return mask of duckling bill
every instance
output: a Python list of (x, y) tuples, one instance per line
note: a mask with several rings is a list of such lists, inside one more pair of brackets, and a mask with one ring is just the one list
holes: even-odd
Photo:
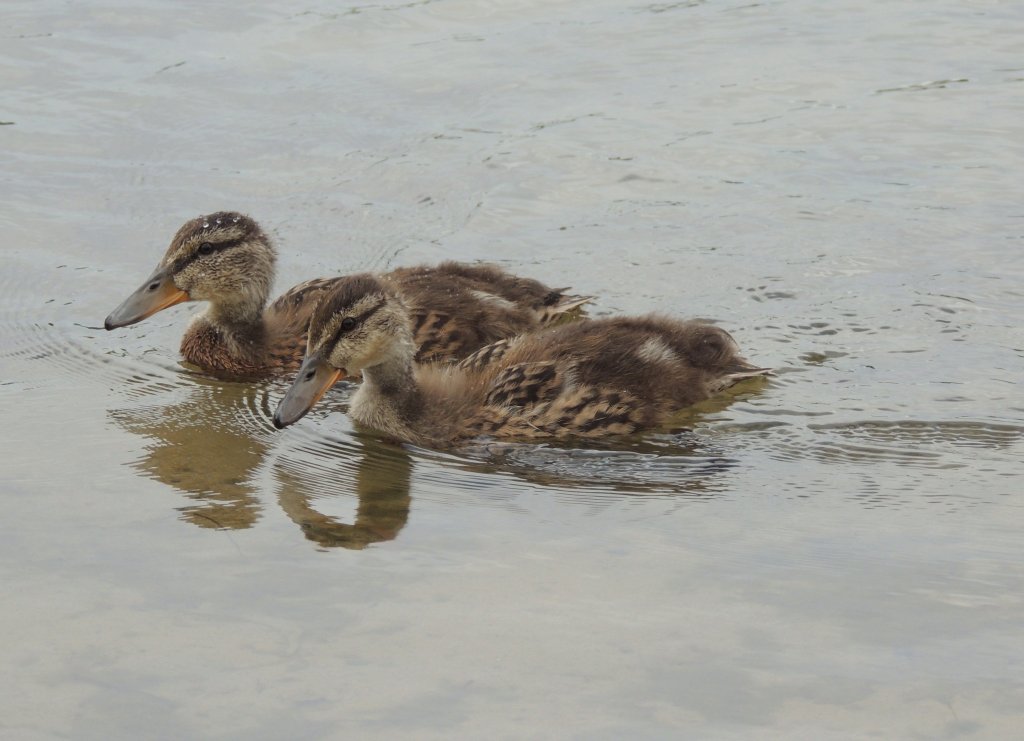
[(141, 287), (134, 292), (105, 318), (104, 325), (105, 329), (110, 330), (134, 324), (166, 308), (190, 300), (189, 294), (175, 285), (172, 272), (160, 266), (146, 280)]
[[(160, 263), (148, 279), (106, 318), (104, 325), (108, 331), (136, 323), (184, 301), (208, 301), (208, 308), (193, 319), (181, 340), (181, 353), (187, 361), (212, 373), (230, 377), (255, 378), (293, 371), (299, 366), (306, 344), (306, 333), (312, 310), (339, 278), (314, 279), (295, 286), (267, 306), (275, 271), (276, 253), (270, 239), (254, 219), (236, 212), (217, 212), (188, 221), (177, 231)], [(578, 318), (589, 297), (573, 296), (537, 281), (514, 276), (496, 267), (445, 262), (439, 265), (397, 269), (380, 277), (405, 298), (414, 321), (414, 339), (419, 360), (459, 360), (495, 341), (565, 319)]]
[(747, 378), (769, 375), (771, 371), (744, 361), (732, 336), (716, 326), (652, 315), (589, 320), (550, 328), (501, 342), (499, 351), (481, 350), (486, 360), (471, 357), (458, 366), (416, 363), (411, 320), (402, 299), (383, 282), (368, 274), (344, 278), (326, 295), (311, 317), (306, 355), (298, 375), (275, 411), (274, 424), (280, 429), (299, 420), (333, 384), (347, 375), (361, 373), (363, 382), (351, 400), (350, 414), (356, 421), (398, 439), (420, 445), (446, 447), (476, 436), (537, 439), (620, 435), (659, 427), (681, 410)]
[(307, 413), (332, 386), (349, 375), (346, 368), (335, 368), (319, 353), (313, 353), (304, 359), (295, 380), (276, 410), (273, 419), (275, 425), (279, 430), (297, 421)]

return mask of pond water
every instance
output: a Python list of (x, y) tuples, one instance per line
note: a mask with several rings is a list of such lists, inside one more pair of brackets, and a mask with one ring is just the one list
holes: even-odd
[[(0, 69), (0, 373), (3, 515), (0, 519), (0, 737), (21, 739), (232, 738), (1012, 738), (1024, 725), (1024, 511), (1022, 507), (1024, 308), (1024, 6), (1011, 0), (671, 2), (426, 0), (392, 3), (14, 2), (4, 3)], [(673, 431), (599, 444), (479, 446), (453, 454), (396, 446), (350, 424), (344, 387), (296, 426), (277, 433), (269, 420), (286, 382), (222, 383), (181, 366), (176, 345), (195, 304), (172, 308), (135, 327), (104, 333), (102, 318), (147, 276), (181, 221), (216, 209), (244, 209), (273, 233), (281, 254), (277, 291), (306, 278), (449, 259), (494, 261), (516, 272), (597, 296), (594, 314), (660, 312), (719, 321), (753, 360), (779, 369), (770, 383), (700, 405)]]

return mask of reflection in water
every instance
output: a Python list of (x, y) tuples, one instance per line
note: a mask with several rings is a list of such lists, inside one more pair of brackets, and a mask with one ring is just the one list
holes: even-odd
[[(305, 456), (281, 458), (273, 468), (279, 484), (278, 501), (282, 509), (302, 530), (307, 538), (323, 546), (361, 549), (372, 543), (393, 540), (408, 521), (411, 500), (410, 487), (412, 460), (403, 449), (368, 439), (362, 451), (350, 445), (330, 445), (323, 460), (311, 462)], [(348, 524), (318, 511), (312, 504), (316, 499), (350, 492), (352, 488), (348, 481), (354, 461), (355, 465), (355, 492), (359, 500), (354, 523)]]
[(178, 489), (197, 504), (180, 508), (183, 519), (201, 527), (235, 529), (249, 528), (259, 519), (261, 506), (252, 476), (267, 452), (270, 434), (260, 416), (253, 413), (264, 391), (260, 386), (216, 381), (193, 375), (188, 386), (177, 386), (172, 390), (179, 401), (108, 412), (111, 418), (127, 431), (149, 438), (144, 457), (130, 464), (142, 474)]
[[(245, 529), (260, 519), (267, 479), (264, 461), (275, 446), (285, 449), (270, 462), (279, 506), (308, 539), (324, 547), (360, 548), (395, 539), (408, 521), (411, 500), (410, 483), (414, 459), (426, 463), (420, 478), (424, 495), (450, 497), (455, 492), (468, 494), (474, 502), (496, 497), (507, 504), (524, 488), (542, 487), (558, 498), (587, 504), (612, 503), (627, 495), (705, 499), (729, 490), (743, 463), (760, 449), (768, 458), (818, 461), (834, 465), (895, 463), (911, 478), (901, 493), (883, 486), (869, 470), (862, 473), (852, 495), (867, 506), (892, 506), (906, 500), (907, 491), (926, 481), (911, 472), (954, 468), (966, 465), (954, 448), (979, 447), (978, 455), (1015, 446), (1024, 436), (1021, 428), (1012, 425), (964, 422), (876, 421), (802, 425), (776, 421), (734, 424), (728, 421), (728, 409), (743, 392), (716, 397), (681, 413), (672, 429), (627, 439), (593, 440), (553, 444), (480, 442), (457, 453), (405, 449), (380, 441), (375, 432), (331, 438), (293, 433), (285, 440), (269, 426), (269, 387), (258, 384), (226, 383), (191, 374), (171, 381), (140, 375), (127, 380), (132, 398), (162, 400), (169, 394), (175, 401), (111, 411), (110, 416), (123, 428), (148, 439), (143, 456), (131, 464), (137, 471), (180, 490), (193, 503), (179, 509), (183, 520), (205, 528)], [(343, 501), (353, 492), (359, 500), (351, 524), (321, 510), (329, 502)]]
[[(267, 455), (282, 439), (269, 425), (268, 386), (258, 384), (228, 383), (192, 374), (175, 383), (138, 378), (131, 395), (141, 398), (173, 394), (176, 401), (108, 412), (122, 428), (148, 438), (144, 456), (130, 464), (140, 472), (179, 490), (195, 503), (178, 509), (184, 520), (205, 528), (243, 529), (254, 526), (264, 505), (260, 495), (265, 486), (260, 474)], [(495, 474), (508, 474), (527, 485), (570, 491), (578, 501), (597, 502), (635, 494), (705, 498), (728, 486), (728, 475), (739, 463), (706, 432), (696, 433), (690, 429), (715, 413), (722, 412), (736, 399), (731, 394), (706, 401), (680, 415), (673, 430), (626, 439), (592, 440), (566, 444), (480, 443), (457, 454), (418, 450), (416, 456), (442, 465), (426, 467), (423, 483), (428, 491), (451, 492), (467, 472), (483, 474), (491, 481), (468, 480), (474, 496), (485, 497)], [(308, 539), (326, 547), (360, 548), (395, 538), (409, 519), (412, 459), (404, 448), (381, 441), (372, 431), (362, 435), (328, 438), (290, 433), (287, 452), (277, 455), (271, 464), (280, 507)], [(355, 518), (351, 525), (320, 511), (315, 503), (351, 493), (359, 498)], [(503, 477), (502, 488), (507, 491), (508, 477)]]
[(572, 493), (574, 499), (595, 500), (628, 495), (681, 496), (700, 498), (713, 495), (726, 485), (725, 474), (737, 466), (739, 462), (717, 449), (713, 442), (691, 432), (679, 432), (670, 434), (648, 434), (644, 438), (630, 441), (592, 441), (549, 444), (500, 442), (470, 450), (472, 458), (459, 460), (456, 465), (462, 469), (486, 472), (506, 472), (532, 484)]
[[(714, 495), (729, 485), (728, 473), (740, 465), (733, 446), (722, 446), (706, 429), (696, 433), (695, 427), (706, 425), (708, 419), (727, 410), (744, 393), (740, 391), (720, 395), (681, 411), (665, 431), (624, 438), (566, 441), (549, 444), (497, 442), (476, 445), (465, 450), (472, 458), (455, 462), (461, 467), (487, 471), (505, 471), (531, 483), (573, 492), (574, 498), (584, 500), (600, 500), (628, 495), (664, 496), (702, 498)], [(757, 381), (744, 384), (744, 388), (760, 388), (764, 382)]]
[[(130, 465), (142, 474), (176, 488), (196, 504), (179, 508), (183, 520), (204, 528), (243, 529), (254, 526), (262, 511), (260, 469), (271, 448), (281, 437), (268, 425), (267, 387), (259, 384), (229, 383), (192, 374), (181, 384), (139, 382), (132, 395), (146, 397), (172, 392), (179, 401), (111, 411), (109, 416), (125, 430), (148, 438), (144, 455)], [(412, 462), (403, 450), (370, 441), (364, 451), (353, 445), (329, 445), (310, 458), (301, 450), (275, 462), (274, 471), (280, 485), (278, 503), (309, 539), (329, 547), (363, 548), (370, 543), (394, 539), (407, 521), (410, 503), (409, 486)], [(354, 490), (359, 500), (355, 523), (349, 526), (315, 510), (314, 501)]]

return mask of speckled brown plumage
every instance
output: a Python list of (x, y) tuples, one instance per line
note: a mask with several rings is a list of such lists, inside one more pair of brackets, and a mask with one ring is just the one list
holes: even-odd
[[(415, 364), (411, 336), (412, 322), (400, 298), (386, 283), (369, 276), (354, 276), (334, 287), (312, 316), (304, 376), (312, 378), (316, 367), (328, 366), (346, 373), (361, 372), (365, 380), (350, 404), (350, 414), (358, 421), (396, 438), (424, 445), (448, 446), (470, 437), (531, 438), (604, 437), (654, 428), (667, 422), (675, 413), (744, 379), (771, 373), (744, 361), (733, 338), (722, 329), (703, 323), (655, 316), (597, 319), (553, 327), (499, 342), (492, 352), (487, 348), (457, 366), (427, 366)], [(293, 400), (303, 398), (314, 404), (317, 395), (304, 391), (301, 375), (283, 401), (274, 421), (282, 427), (301, 416)]]
[[(251, 378), (295, 371), (301, 362), (310, 315), (326, 291), (336, 286), (340, 278), (320, 278), (295, 286), (266, 306), (277, 256), (268, 237), (253, 219), (235, 212), (219, 212), (188, 221), (178, 230), (152, 279), (160, 278), (168, 291), (178, 291), (181, 299), (209, 301), (208, 309), (194, 318), (181, 340), (181, 354), (189, 362), (209, 372), (228, 377)], [(565, 319), (578, 318), (588, 298), (565, 294), (565, 289), (553, 289), (537, 281), (514, 276), (494, 266), (446, 262), (439, 265), (395, 269), (379, 278), (404, 299), (412, 318), (418, 361), (460, 360), (489, 343)], [(163, 307), (131, 312), (128, 320), (112, 321), (124, 305), (107, 318), (107, 327), (114, 328), (138, 321)], [(143, 296), (134, 298), (135, 302), (150, 300)]]
[(381, 276), (380, 281), (403, 298), (413, 323), (413, 340), (417, 347), (416, 361), (462, 360), (488, 344), (567, 319), (581, 318), (581, 308), (590, 298), (565, 294), (566, 289), (553, 289), (537, 281), (512, 275), (492, 265), (467, 265), (448, 261), (438, 265), (396, 269)]
[(500, 359), (510, 348), (515, 338), (510, 337), (497, 341), (485, 346), (463, 359), (458, 364), (459, 368), (463, 370), (468, 370), (479, 369)]
[(660, 426), (680, 411), (746, 378), (768, 373), (767, 369), (756, 368), (742, 359), (732, 337), (714, 325), (655, 316), (592, 320), (506, 341), (501, 356), (472, 371), (486, 390), (481, 407), (465, 423), (466, 432), (504, 437), (598, 437), (625, 434)]

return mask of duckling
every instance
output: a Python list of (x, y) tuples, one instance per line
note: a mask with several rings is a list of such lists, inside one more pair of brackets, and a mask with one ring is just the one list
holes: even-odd
[(353, 419), (399, 440), (425, 446), (449, 447), (473, 437), (518, 438), (588, 438), (626, 434), (658, 427), (681, 410), (744, 379), (771, 374), (770, 369), (756, 367), (739, 356), (737, 344), (727, 332), (715, 326), (654, 315), (595, 319), (545, 329), (501, 342), (499, 351), (487, 362), (440, 366), (417, 364), (412, 320), (401, 296), (380, 279), (368, 274), (347, 277), (333, 286), (312, 315), (305, 358), (296, 379), (276, 409), (273, 422), (280, 429), (299, 420), (338, 379), (360, 372), (364, 380), (352, 399), (349, 412)]
[[(316, 279), (294, 286), (267, 307), (277, 254), (268, 236), (252, 218), (236, 212), (218, 212), (187, 221), (175, 234), (162, 260), (146, 281), (105, 319), (106, 330), (127, 326), (184, 301), (208, 301), (210, 306), (192, 321), (181, 340), (181, 354), (189, 362), (211, 373), (230, 377), (257, 378), (296, 370), (301, 362), (310, 314), (325, 292), (336, 285), (340, 278)], [(497, 340), (580, 315), (590, 297), (573, 296), (530, 279), (517, 277), (494, 266), (445, 262), (435, 267), (398, 268), (380, 277), (389, 288), (403, 297), (412, 321), (412, 335), (418, 361), (458, 360)]]

